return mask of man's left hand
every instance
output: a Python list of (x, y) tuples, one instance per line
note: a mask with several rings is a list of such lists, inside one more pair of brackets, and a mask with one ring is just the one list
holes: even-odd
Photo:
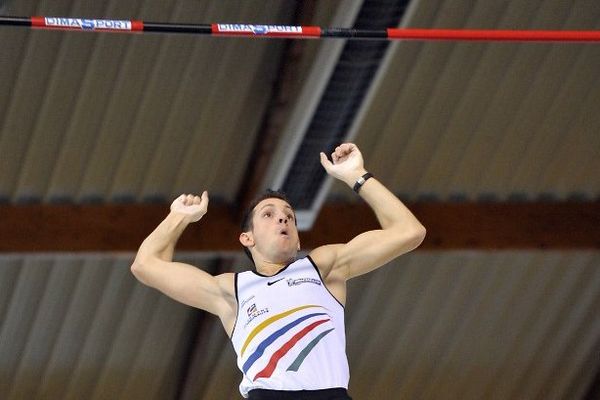
[(366, 173), (362, 154), (356, 145), (352, 143), (344, 143), (337, 147), (331, 155), (332, 163), (322, 151), (320, 154), (320, 160), (322, 165), (328, 174), (346, 183), (352, 188), (357, 179)]

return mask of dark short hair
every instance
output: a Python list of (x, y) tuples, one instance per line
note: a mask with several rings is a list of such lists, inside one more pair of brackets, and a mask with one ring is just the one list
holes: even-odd
[[(242, 232), (247, 232), (253, 230), (253, 224), (254, 208), (262, 201), (271, 198), (275, 198), (280, 199), (286, 202), (291, 205), (289, 200), (285, 193), (279, 190), (275, 190), (267, 189), (266, 191), (255, 198), (248, 206), (244, 212), (241, 222), (240, 226)], [(251, 253), (247, 247), (243, 246), (243, 249), (245, 253), (250, 259), (254, 263)]]

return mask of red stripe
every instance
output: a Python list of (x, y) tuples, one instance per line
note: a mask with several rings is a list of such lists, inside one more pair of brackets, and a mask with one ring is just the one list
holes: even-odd
[(320, 37), (321, 35), (321, 28), (317, 26), (304, 26), (306, 27), (302, 27), (303, 31), (303, 36), (310, 37)]
[(132, 29), (130, 30), (137, 32), (142, 32), (144, 29), (144, 25), (143, 21), (132, 20), (131, 23), (132, 25)]
[(266, 367), (262, 370), (254, 377), (253, 382), (259, 378), (269, 378), (274, 371), (279, 361), (298, 341), (312, 330), (318, 326), (330, 320), (330, 319), (323, 320), (317, 321), (307, 326), (295, 335), (272, 355)]
[(36, 16), (32, 17), (31, 16), (31, 21), (32, 27), (44, 27), (45, 25), (45, 21), (44, 17)]
[(600, 41), (600, 31), (550, 31), (528, 30), (464, 30), (442, 29), (401, 29), (387, 28), (388, 38), (401, 39), (448, 40), (494, 41)]

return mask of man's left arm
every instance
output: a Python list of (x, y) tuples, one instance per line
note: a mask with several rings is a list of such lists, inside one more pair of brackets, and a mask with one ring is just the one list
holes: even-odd
[[(346, 280), (369, 272), (385, 264), (395, 258), (416, 248), (423, 241), (426, 231), (424, 227), (405, 205), (398, 198), (376, 179), (373, 177), (366, 180), (359, 190), (359, 194), (373, 210), (381, 226), (381, 229), (365, 232), (357, 236), (345, 244), (328, 245), (317, 248), (310, 253), (326, 279), (332, 274), (338, 279)], [(329, 161), (325, 155), (321, 153), (321, 162), (327, 173), (346, 183), (349, 187), (353, 188), (359, 178), (365, 174), (362, 155), (356, 145), (347, 143), (339, 146), (332, 155), (333, 162)]]

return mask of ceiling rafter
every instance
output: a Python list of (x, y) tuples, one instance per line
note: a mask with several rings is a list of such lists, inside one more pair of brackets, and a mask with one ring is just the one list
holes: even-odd
[[(600, 249), (600, 201), (591, 202), (479, 203), (412, 203), (408, 205), (427, 228), (428, 232), (423, 249), (592, 249)], [(142, 241), (168, 213), (168, 206), (152, 204), (113, 205), (0, 205), (0, 252), (80, 252), (135, 251)], [(326, 203), (315, 223), (313, 230), (301, 234), (302, 248), (309, 249), (327, 243), (344, 242), (366, 230), (379, 228), (374, 215), (366, 204)], [(238, 223), (231, 218), (230, 207), (211, 203), (208, 213), (201, 222), (189, 226), (178, 242), (177, 250), (216, 252), (240, 251)]]

